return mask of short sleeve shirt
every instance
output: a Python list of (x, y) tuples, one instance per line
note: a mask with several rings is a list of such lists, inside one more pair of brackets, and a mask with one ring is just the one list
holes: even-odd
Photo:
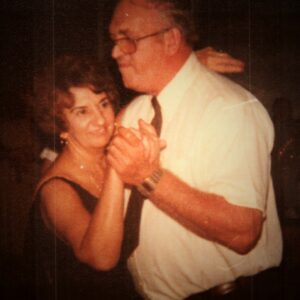
[[(261, 236), (256, 246), (247, 255), (240, 255), (219, 244), (200, 237), (190, 231), (159, 209), (150, 200), (145, 200), (142, 213), (140, 232), (140, 244), (128, 261), (129, 269), (133, 275), (137, 289), (148, 299), (183, 299), (194, 293), (206, 290), (214, 286), (233, 280), (237, 277), (251, 275), (280, 263), (282, 254), (282, 238), (276, 208), (270, 171), (270, 155), (273, 146), (274, 134), (273, 126), (268, 114), (260, 102), (249, 92), (226, 78), (208, 70), (198, 62), (196, 55), (192, 54), (181, 69), (157, 97), (162, 109), (163, 122), (161, 136), (167, 142), (167, 146), (161, 153), (161, 166), (170, 171), (191, 186), (199, 190), (220, 195), (232, 204), (261, 210), (265, 218)], [(124, 116), (123, 125), (136, 128), (138, 119), (142, 118), (147, 122), (151, 121), (153, 113), (149, 94), (137, 98), (130, 104)], [(126, 190), (127, 200), (130, 191)]]

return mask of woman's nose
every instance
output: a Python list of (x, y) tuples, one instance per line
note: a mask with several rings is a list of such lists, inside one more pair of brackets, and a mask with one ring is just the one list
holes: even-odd
[(103, 112), (102, 113), (101, 109), (95, 108), (94, 112), (94, 116), (93, 121), (100, 125), (103, 125), (105, 122), (105, 118)]

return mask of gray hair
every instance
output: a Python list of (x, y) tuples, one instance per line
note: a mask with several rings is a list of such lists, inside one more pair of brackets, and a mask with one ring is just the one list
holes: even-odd
[(182, 33), (184, 37), (187, 44), (193, 48), (198, 40), (198, 38), (193, 20), (189, 3), (191, 1), (179, 0), (131, 0), (130, 2), (135, 5), (141, 6), (147, 8), (151, 8), (156, 9), (165, 17), (172, 22), (172, 25), (176, 26)]

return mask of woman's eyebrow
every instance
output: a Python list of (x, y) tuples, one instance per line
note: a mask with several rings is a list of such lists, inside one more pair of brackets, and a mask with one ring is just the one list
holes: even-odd
[(75, 111), (76, 110), (86, 108), (86, 106), (75, 106), (71, 108), (70, 111), (71, 112)]
[(100, 102), (107, 100), (109, 100), (109, 97), (106, 95), (99, 99)]

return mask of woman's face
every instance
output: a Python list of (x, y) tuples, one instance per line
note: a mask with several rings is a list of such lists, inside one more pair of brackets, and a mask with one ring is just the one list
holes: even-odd
[(109, 142), (113, 134), (115, 116), (113, 106), (105, 92), (95, 94), (89, 87), (71, 87), (70, 91), (74, 98), (74, 104), (71, 108), (67, 108), (63, 111), (66, 121), (68, 129), (66, 133), (68, 141), (71, 142), (71, 140), (85, 148), (92, 149), (100, 149), (105, 147)]

